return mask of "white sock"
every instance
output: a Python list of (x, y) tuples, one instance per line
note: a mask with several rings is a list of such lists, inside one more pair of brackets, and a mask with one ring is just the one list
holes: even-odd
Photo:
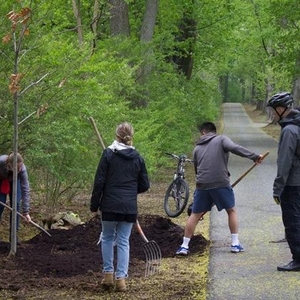
[(191, 239), (192, 238), (183, 237), (183, 242), (181, 246), (182, 247), (186, 248), (187, 250), (189, 247), (189, 243)]
[(232, 241), (232, 245), (239, 245), (239, 243), (238, 234), (231, 234)]

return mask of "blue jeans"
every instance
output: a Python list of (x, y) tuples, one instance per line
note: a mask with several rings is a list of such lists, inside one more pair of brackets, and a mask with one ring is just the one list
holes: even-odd
[(130, 252), (129, 240), (131, 233), (133, 223), (126, 222), (112, 221), (102, 221), (102, 236), (101, 247), (103, 263), (103, 273), (114, 273), (114, 242), (116, 242), (117, 252), (117, 262), (115, 276), (117, 278), (126, 278), (128, 275), (129, 260)]
[[(19, 179), (17, 182), (17, 211), (20, 212), (21, 193), (21, 187)], [(7, 195), (5, 194), (0, 193), (0, 201), (5, 204), (6, 204)], [(12, 183), (10, 183), (10, 189), (11, 191), (9, 195), (11, 201), (10, 206), (12, 206), (12, 192), (13, 186), (12, 188)], [(20, 217), (21, 216), (17, 215), (17, 230), (19, 229), (20, 221)], [(5, 207), (1, 205), (0, 206), (0, 220), (1, 218), (1, 217)], [(12, 214), (10, 214), (10, 223), (12, 220)], [(1, 181), (0, 183), (1, 185)]]

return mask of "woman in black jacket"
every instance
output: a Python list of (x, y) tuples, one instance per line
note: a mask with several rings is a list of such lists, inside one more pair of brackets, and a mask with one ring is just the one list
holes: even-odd
[[(117, 126), (116, 131), (116, 139), (108, 148), (104, 150), (97, 169), (94, 182), (94, 186), (91, 198), (90, 210), (96, 214), (101, 210), (102, 222), (101, 245), (104, 278), (101, 283), (106, 288), (111, 288), (114, 284), (114, 277), (116, 280), (116, 291), (126, 291), (126, 287), (125, 280), (128, 276), (129, 256), (129, 240), (133, 224), (136, 222), (138, 210), (137, 207), (137, 195), (148, 190), (150, 185), (144, 160), (132, 145), (134, 130), (130, 123), (124, 122)], [(115, 273), (114, 270), (114, 243), (117, 248), (117, 263)]]

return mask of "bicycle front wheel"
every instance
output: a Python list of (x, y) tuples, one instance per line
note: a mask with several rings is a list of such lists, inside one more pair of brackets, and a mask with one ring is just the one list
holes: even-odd
[(184, 210), (188, 202), (189, 194), (189, 188), (187, 183), (184, 179), (180, 178), (178, 178), (172, 182), (168, 188), (165, 195), (164, 204), (164, 209), (166, 213), (169, 217), (176, 217), (180, 215)]

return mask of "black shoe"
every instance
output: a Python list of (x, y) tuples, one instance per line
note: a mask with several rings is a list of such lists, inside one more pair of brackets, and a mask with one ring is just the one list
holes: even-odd
[(294, 260), (292, 261), (286, 265), (282, 266), (278, 266), (277, 269), (279, 271), (300, 271), (300, 262)]

